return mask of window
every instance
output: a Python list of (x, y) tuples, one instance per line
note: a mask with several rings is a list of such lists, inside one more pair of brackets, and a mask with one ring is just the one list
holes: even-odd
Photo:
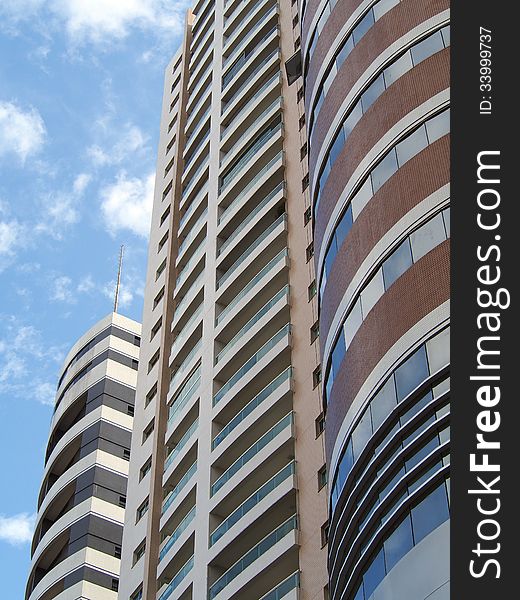
[(358, 459), (372, 435), (372, 426), (370, 410), (366, 410), (353, 431), (351, 436), (353, 449), (354, 460)]
[(362, 95), (361, 97), (362, 109), (364, 113), (368, 110), (373, 103), (379, 98), (385, 90), (385, 85), (383, 73), (376, 78)]
[(295, 28), (298, 24), (299, 20), (298, 15), (295, 15), (292, 21), (293, 28)]
[(312, 241), (311, 243), (306, 249), (306, 261), (309, 262), (314, 255), (314, 244)]
[(140, 505), (136, 512), (136, 523), (139, 522), (149, 509), (149, 498), (146, 498), (144, 502)]
[(121, 546), (115, 545), (114, 548), (114, 556), (119, 559), (121, 559), (122, 550)]
[(390, 256), (383, 264), (383, 272), (385, 287), (387, 290), (412, 264), (412, 257), (409, 239), (407, 237), (401, 244)]
[(320, 364), (313, 372), (313, 388), (315, 388), (320, 384), (322, 376), (321, 368)]
[(365, 318), (373, 307), (384, 293), (384, 285), (382, 268), (380, 268), (361, 292), (362, 311)]
[(329, 525), (328, 521), (322, 525), (321, 528), (320, 535), (321, 533), (321, 547), (323, 548), (328, 542), (329, 529)]
[(164, 286), (163, 286), (157, 295), (154, 300), (153, 307), (154, 310), (164, 296), (165, 290)]
[(426, 129), (424, 124), (408, 136), (396, 146), (397, 160), (398, 160), (399, 168), (403, 166), (406, 162), (418, 154), (425, 148), (428, 146), (428, 142), (426, 134)]
[(125, 508), (126, 506), (126, 496), (119, 496), (119, 500), (118, 503), (120, 507)]
[(389, 572), (401, 558), (410, 551), (413, 546), (412, 528), (411, 519), (408, 514), (405, 519), (396, 528), (384, 542), (384, 551), (386, 562), (386, 568)]
[(145, 429), (144, 428), (143, 435), (143, 444), (149, 438), (152, 433), (154, 429), (154, 420), (153, 418)]
[(442, 523), (449, 518), (449, 514), (446, 491), (444, 482), (431, 493), (411, 511), (414, 539), (416, 544)]
[(361, 303), (360, 298), (358, 298), (345, 322), (344, 326), (345, 342), (346, 350), (349, 347), (353, 339), (363, 320), (362, 316), (361, 307)]
[(302, 100), (304, 97), (304, 91), (303, 87), (299, 87), (297, 91), (297, 98), (298, 102)]
[(124, 450), (123, 448), (123, 457), (125, 460), (129, 460), (131, 455), (130, 450), (125, 448)]
[(398, 166), (395, 148), (393, 148), (372, 171), (372, 184), (374, 193), (376, 193), (379, 189), (397, 170)]
[(315, 281), (314, 279), (308, 288), (308, 299), (310, 302), (315, 295), (316, 295), (317, 291), (316, 279)]
[(442, 215), (440, 212), (436, 216), (428, 221), (410, 235), (410, 239), (413, 261), (416, 262), (424, 255), (444, 241), (446, 237)]
[(295, 53), (300, 47), (301, 45), (301, 40), (299, 36), (298, 36), (295, 41), (294, 44), (294, 49)]
[(166, 243), (168, 239), (169, 235), (169, 231), (168, 230), (160, 241), (158, 245), (158, 253), (160, 252)]
[(377, 393), (372, 400), (370, 404), (374, 433), (397, 405), (397, 398), (394, 381), (394, 377), (390, 377), (380, 390)]
[(167, 219), (170, 213), (170, 207), (169, 205), (162, 215), (160, 221), (160, 226), (162, 226)]
[(111, 590), (114, 591), (118, 591), (119, 587), (119, 584), (118, 579), (116, 579), (112, 578), (111, 586)]
[(134, 552), (133, 560), (133, 564), (134, 566), (145, 553), (146, 547), (146, 540), (143, 540), (139, 545)]
[(441, 32), (437, 31), (420, 42), (411, 48), (412, 59), (415, 66), (430, 56), (444, 48)]
[(145, 407), (148, 406), (151, 401), (155, 396), (157, 393), (157, 384), (154, 384), (150, 391), (147, 394), (145, 400)]
[(385, 576), (385, 569), (383, 549), (381, 549), (374, 558), (372, 562), (363, 576), (363, 583), (365, 594), (365, 598), (369, 598), (373, 592)]
[(398, 79), (407, 72), (413, 68), (412, 60), (410, 51), (408, 51), (387, 67), (384, 71), (384, 78), (387, 89), (391, 85)]
[(308, 147), (307, 143), (304, 143), (300, 150), (300, 157), (302, 161), (307, 155), (308, 151)]
[(156, 272), (156, 276), (155, 279), (158, 280), (161, 275), (162, 274), (166, 267), (166, 257), (158, 268)]
[(151, 469), (151, 465), (152, 461), (151, 456), (145, 463), (140, 470), (140, 480), (142, 480), (148, 473)]
[(311, 221), (312, 215), (312, 211), (311, 207), (310, 207), (306, 209), (304, 213), (304, 225), (306, 225)]
[[(371, 10), (365, 16), (354, 29), (352, 33), (354, 44), (358, 44), (361, 39), (367, 32), (371, 28), (374, 23), (374, 16)], [(367, 593), (367, 598), (369, 595)]]
[(302, 192), (303, 192), (308, 188), (309, 184), (309, 173), (307, 173), (302, 180)]
[(128, 415), (133, 417), (135, 412), (134, 406), (132, 405), (127, 405), (127, 413)]
[(153, 327), (151, 331), (150, 341), (151, 340), (152, 340), (158, 332), (160, 329), (162, 325), (162, 317), (160, 317)]
[(319, 336), (319, 321), (316, 321), (313, 325), (310, 330), (310, 343), (313, 344)]
[(160, 349), (158, 349), (154, 354), (150, 360), (148, 366), (148, 373), (150, 373), (150, 372), (157, 363), (159, 359), (160, 351)]
[(426, 347), (430, 373), (434, 373), (446, 365), (450, 362), (450, 329), (446, 328), (433, 338), (426, 342)]
[(173, 182), (171, 181), (168, 185), (163, 192), (162, 197), (163, 202), (164, 200), (168, 195), (171, 191), (173, 186)]
[(300, 117), (299, 122), (299, 130), (302, 130), (305, 125), (305, 114), (304, 114)]
[(327, 472), (326, 465), (323, 465), (319, 470), (317, 475), (318, 481), (318, 490), (321, 490), (327, 483)]
[(130, 600), (142, 600), (143, 597), (143, 593), (141, 585), (135, 592), (131, 595)]
[(418, 350), (407, 359), (395, 372), (395, 377), (398, 401), (402, 400), (423, 381), (427, 378), (429, 375), (425, 349), (422, 345)]
[(325, 416), (323, 412), (315, 419), (316, 438), (320, 436), (323, 432), (325, 429)]

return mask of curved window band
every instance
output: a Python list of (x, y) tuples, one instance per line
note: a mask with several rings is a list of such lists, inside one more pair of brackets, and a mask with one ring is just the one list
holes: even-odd
[(352, 299), (351, 306), (339, 328), (339, 332), (332, 346), (327, 360), (323, 387), (325, 406), (330, 395), (336, 377), (340, 370), (343, 359), (355, 335), (370, 311), (392, 284), (421, 258), (450, 237), (450, 207), (443, 210), (423, 223), (406, 237), (386, 258), (364, 285), (359, 293)]
[(330, 237), (319, 277), (319, 302), (321, 303), (328, 276), (331, 270), (337, 254), (358, 216), (375, 194), (401, 167), (427, 147), (450, 132), (450, 109), (445, 110), (428, 119), (417, 128), (403, 138), (386, 153), (365, 177), (346, 205)]

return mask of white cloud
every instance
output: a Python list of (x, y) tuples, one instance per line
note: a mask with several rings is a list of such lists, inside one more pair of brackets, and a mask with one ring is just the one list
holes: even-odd
[(0, 102), (0, 157), (10, 154), (14, 154), (18, 156), (23, 165), (29, 155), (33, 155), (40, 151), (44, 143), (46, 135), (46, 130), (44, 122), (38, 111), (33, 108), (25, 111), (16, 104), (9, 102)]
[(47, 382), (37, 382), (34, 386), (33, 391), (33, 395), (36, 400), (42, 404), (48, 406), (54, 406), (56, 393), (56, 386), (51, 383)]
[(9, 255), (13, 254), (14, 248), (21, 243), (21, 232), (22, 228), (18, 222), (13, 220), (14, 221), (0, 221), (0, 255)]
[[(124, 133), (118, 136), (118, 140), (110, 149), (104, 149), (100, 146), (96, 144), (91, 146), (87, 149), (87, 153), (95, 166), (103, 166), (119, 164), (131, 156), (131, 155), (144, 149), (147, 140), (140, 129), (134, 125), (127, 125)], [(119, 130), (114, 129), (114, 132), (118, 132)]]
[(149, 232), (154, 190), (154, 173), (142, 178), (130, 178), (124, 171), (119, 174), (115, 183), (101, 190), (101, 209), (104, 221), (109, 232), (114, 235), (121, 230), (129, 230), (135, 234), (146, 238)]
[(31, 541), (34, 529), (36, 515), (30, 515), (26, 513), (22, 513), (9, 517), (8, 516), (0, 515), (0, 539), (12, 545), (21, 545)]
[(79, 203), (83, 196), (85, 191), (91, 180), (91, 176), (82, 172), (75, 179), (72, 185), (72, 190), (68, 192), (64, 191), (58, 191), (47, 195), (43, 201), (43, 216), (40, 222), (35, 227), (35, 232), (48, 234), (57, 239), (62, 239), (64, 229), (78, 222), (80, 218)]
[(70, 303), (74, 303), (76, 300), (71, 289), (72, 281), (69, 277), (65, 276), (59, 276), (54, 279), (52, 292), (51, 299), (57, 301)]
[(62, 26), (64, 25), (70, 37), (75, 43), (87, 41), (98, 43), (113, 39), (124, 39), (133, 29), (148, 30), (160, 32), (178, 33), (182, 28), (185, 10), (191, 5), (191, 0), (39, 0), (3, 0), (0, 4), (0, 16), (4, 17), (2, 27), (6, 28), (23, 20), (33, 18), (45, 11)]
[(87, 293), (95, 289), (95, 284), (93, 280), (91, 275), (87, 275), (81, 279), (77, 286), (77, 291), (80, 293)]

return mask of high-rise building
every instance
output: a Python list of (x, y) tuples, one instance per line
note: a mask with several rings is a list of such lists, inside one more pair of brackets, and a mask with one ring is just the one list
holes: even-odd
[(449, 2), (445, 0), (310, 0), (302, 2), (302, 60), (309, 145), (309, 176), (313, 216), (324, 397), (326, 408), (326, 452), (330, 493), (328, 558), (330, 599), (337, 600), (439, 600), (449, 598), (449, 324), (450, 174), (449, 155), (450, 49)]
[(73, 347), (67, 355), (60, 374), (45, 459), (44, 473), (37, 504), (38, 509), (31, 553), (32, 558), (25, 600), (39, 600), (87, 598), (94, 600), (117, 600), (126, 494), (141, 328), (138, 323), (113, 312), (92, 327)]
[(317, 309), (306, 155), (305, 119), (301, 84), (290, 87), (283, 64), (299, 50), (299, 25), (296, 2), (269, 0), (199, 0), (188, 14), (183, 42), (166, 71), (143, 318), (143, 331), (123, 546), (120, 598), (126, 600), (225, 600), (323, 599), (326, 585), (326, 478), (320, 384)]

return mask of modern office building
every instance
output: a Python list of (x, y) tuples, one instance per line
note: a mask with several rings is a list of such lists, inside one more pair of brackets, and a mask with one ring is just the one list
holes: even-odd
[(317, 306), (308, 186), (303, 88), (288, 84), (284, 63), (299, 50), (298, 4), (274, 0), (199, 0), (188, 14), (183, 42), (166, 71), (143, 318), (143, 339), (138, 379), (119, 598), (126, 600), (260, 600), (322, 600), (326, 591), (326, 523), (327, 497), (320, 381)]
[(449, 2), (444, 0), (310, 0), (301, 3), (302, 63), (309, 144), (309, 175), (313, 216), (326, 427), (326, 457), (329, 475), (329, 595), (334, 600), (439, 600), (449, 598), (449, 276), (450, 223), (449, 156), (450, 49)]
[(38, 509), (31, 553), (32, 558), (25, 600), (69, 600), (87, 598), (91, 600), (117, 600), (127, 481), (141, 328), (139, 324), (116, 313), (112, 313), (92, 327), (73, 347), (66, 358), (60, 375), (46, 453), (44, 472), (37, 505)]

